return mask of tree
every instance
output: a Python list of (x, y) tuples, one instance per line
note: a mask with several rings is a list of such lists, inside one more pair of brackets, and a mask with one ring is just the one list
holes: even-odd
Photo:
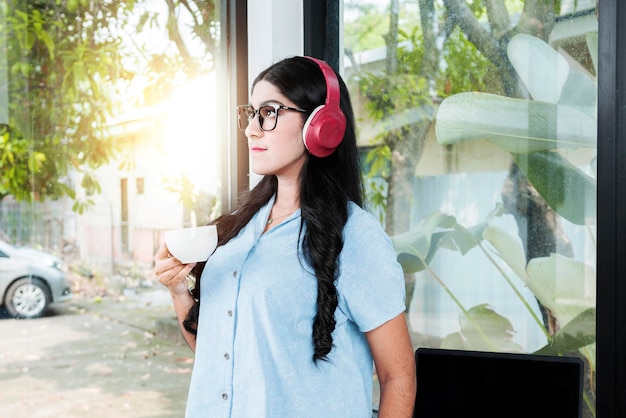
[[(66, 195), (75, 197), (74, 187), (69, 177), (71, 169), (86, 173), (107, 161), (113, 152), (107, 133), (107, 121), (114, 108), (109, 98), (115, 88), (120, 60), (116, 52), (120, 40), (111, 36), (109, 30), (112, 21), (116, 22), (134, 4), (118, 5), (110, 2), (89, 4), (88, 2), (69, 1), (62, 7), (56, 7), (53, 1), (25, 2), (6, 2), (1, 37), (7, 51), (7, 59), (2, 69), (8, 88), (8, 120), (4, 121), (2, 149), (2, 181), (0, 196), (11, 194), (19, 200), (34, 200), (53, 199)], [(88, 174), (83, 185), (89, 193), (99, 190), (97, 184)]]
[[(141, 85), (142, 93), (135, 98), (138, 105), (150, 105), (168, 96), (172, 88), (182, 78), (189, 78), (211, 70), (219, 36), (216, 1), (203, 0), (191, 1), (164, 0), (161, 4), (167, 12), (166, 34), (176, 48), (164, 46), (162, 51), (148, 51), (143, 45), (133, 44), (134, 35), (144, 31), (160, 29), (160, 10), (149, 9), (158, 4), (145, 0), (130, 0), (125, 2), (84, 0), (40, 0), (27, 2), (8, 0), (0, 12), (0, 45), (6, 49), (5, 61), (0, 59), (0, 81), (8, 87), (6, 92), (7, 104), (0, 112), (5, 117), (0, 122), (0, 199), (8, 194), (25, 201), (39, 201), (67, 196), (75, 200), (74, 209), (81, 212), (90, 204), (88, 196), (100, 190), (93, 171), (112, 159), (115, 153), (115, 143), (110, 131), (111, 121), (119, 112), (127, 96), (126, 91), (139, 83), (136, 76), (140, 72), (149, 76), (150, 81)], [(191, 53), (190, 42), (198, 40), (205, 46), (200, 56)], [(192, 36), (184, 36), (180, 19), (189, 19)], [(79, 199), (76, 190), (81, 187), (85, 190), (86, 199)], [(80, 186), (73, 183), (73, 178), (81, 178)]]

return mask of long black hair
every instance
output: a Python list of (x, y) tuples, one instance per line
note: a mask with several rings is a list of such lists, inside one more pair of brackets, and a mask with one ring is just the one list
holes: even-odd
[[(348, 218), (348, 205), (351, 201), (363, 207), (363, 188), (356, 139), (353, 110), (348, 90), (342, 79), (338, 76), (340, 87), (340, 106), (346, 118), (346, 130), (342, 142), (330, 156), (319, 158), (308, 153), (300, 175), (301, 232), (303, 232), (303, 252), (305, 259), (314, 270), (317, 278), (318, 290), (316, 306), (317, 310), (312, 326), (312, 339), (314, 347), (313, 361), (326, 360), (332, 348), (332, 333), (336, 325), (334, 314), (338, 304), (338, 298), (335, 283), (337, 277), (339, 257), (343, 247), (343, 230)], [(269, 82), (298, 107), (310, 111), (303, 115), (303, 122), (314, 109), (325, 102), (326, 86), (323, 74), (317, 63), (304, 57), (291, 57), (275, 63), (259, 74), (255, 80), (252, 89), (261, 79)], [(276, 177), (269, 175), (263, 177), (255, 187), (241, 196), (239, 207), (235, 213), (220, 216), (213, 223), (217, 225), (219, 238), (218, 245), (223, 245), (236, 235), (249, 222), (256, 212), (276, 194), (278, 185)], [(187, 331), (196, 334), (200, 300), (200, 277), (205, 263), (199, 263), (194, 269), (197, 280), (193, 294), (197, 301), (191, 309), (183, 325)]]

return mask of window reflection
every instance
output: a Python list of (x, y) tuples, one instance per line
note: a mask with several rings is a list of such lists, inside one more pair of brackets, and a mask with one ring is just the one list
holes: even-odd
[(595, 339), (596, 99), (597, 23), (594, 1), (563, 1), (556, 13), (548, 5), (521, 1), (503, 2), (489, 10), (475, 2), (401, 1), (344, 2), (345, 73), (355, 100), (371, 204), (392, 237), (406, 274), (408, 317), (416, 346), (581, 356), (587, 364), (586, 415), (594, 408)]
[[(30, 226), (37, 234), (19, 232), (5, 238), (22, 243), (44, 245), (58, 250), (71, 243), (80, 249), (81, 258), (90, 260), (109, 273), (115, 272), (117, 260), (127, 260), (124, 264), (149, 263), (159, 242), (159, 231), (189, 224), (192, 212), (197, 212), (201, 222), (207, 222), (212, 208), (218, 211), (219, 164), (214, 143), (219, 121), (215, 120), (214, 102), (216, 96), (214, 76), (219, 44), (219, 11), (216, 2), (188, 2), (178, 5), (168, 2), (20, 2), (8, 1), (2, 17), (1, 40), (4, 54), (0, 58), (0, 76), (3, 82), (1, 106), (4, 126), (2, 159), (13, 164), (3, 164), (3, 181), (0, 187), (1, 198), (27, 203), (28, 211), (56, 212), (57, 230), (37, 221)], [(8, 231), (14, 230), (14, 221), (8, 216), (0, 219)]]
[[(129, 313), (131, 298), (151, 283), (152, 254), (161, 242), (163, 230), (189, 226), (194, 218), (200, 225), (220, 211), (220, 164), (225, 160), (216, 155), (216, 133), (223, 122), (215, 117), (216, 86), (214, 74), (220, 59), (220, 2), (200, 0), (174, 2), (162, 0), (104, 1), (7, 0), (0, 3), (0, 240), (40, 248), (68, 260), (76, 300), (96, 303), (108, 298), (106, 317), (128, 318), (135, 328), (154, 327), (154, 315), (173, 316), (169, 302), (166, 309), (156, 308), (141, 322), (136, 311)], [(49, 357), (28, 358), (29, 349), (38, 350), (42, 338), (29, 341), (44, 334), (46, 326), (31, 322), (15, 325), (0, 312), (3, 340), (22, 341), (14, 352), (19, 367), (1, 368), (3, 377), (29, 380), (28, 372), (45, 370)], [(100, 333), (107, 336), (116, 367), (130, 358), (155, 356), (163, 353), (151, 334), (135, 341), (108, 326)], [(110, 363), (105, 358), (91, 370), (75, 370), (73, 361), (61, 366), (59, 387), (45, 386), (47, 393), (64, 390), (108, 391), (103, 387), (95, 388)], [(25, 385), (2, 397), (0, 415), (29, 416), (19, 405), (40, 406), (32, 399), (41, 387)], [(42, 342), (58, 349), (52, 358), (80, 357), (101, 348), (74, 343), (85, 336), (74, 333), (58, 346), (52, 340)], [(134, 377), (128, 365), (128, 382), (139, 388), (151, 371)], [(175, 369), (174, 358), (164, 357), (145, 363)], [(186, 381), (172, 391), (175, 403), (185, 399)], [(142, 412), (162, 414), (167, 395), (151, 409), (143, 408)], [(82, 383), (80, 389), (73, 387), (77, 380), (63, 380), (63, 371), (69, 371)], [(74, 317), (60, 315), (56, 324), (73, 324)], [(126, 393), (114, 394), (107, 402), (120, 404)], [(125, 404), (148, 403), (145, 398), (139, 396)]]

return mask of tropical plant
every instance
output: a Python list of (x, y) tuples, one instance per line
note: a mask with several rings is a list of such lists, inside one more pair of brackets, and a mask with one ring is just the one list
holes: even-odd
[[(444, 100), (438, 109), (436, 123), (437, 140), (444, 146), (483, 138), (509, 152), (531, 183), (555, 212), (574, 224), (583, 225), (595, 222), (596, 179), (568, 159), (568, 150), (586, 148), (590, 150), (590, 172), (594, 173), (596, 87), (592, 79), (571, 69), (566, 59), (539, 38), (520, 34), (511, 39), (508, 50), (510, 60), (531, 95), (529, 100), (504, 97), (483, 93), (459, 93)], [(489, 225), (491, 218), (499, 213), (493, 212), (483, 224), (468, 229), (459, 225), (453, 217), (435, 213), (408, 232), (394, 237), (394, 242), (405, 271), (418, 271), (429, 268), (429, 263), (439, 248), (455, 249), (466, 255), (470, 248), (478, 247), (513, 289), (545, 335), (548, 343), (536, 353), (564, 355), (578, 349), (589, 365), (589, 386), (593, 395), (595, 367), (595, 269), (575, 259), (554, 253), (548, 256), (528, 259), (518, 238), (500, 228)], [(486, 304), (467, 309), (432, 270), (432, 274), (453, 299), (461, 311), (459, 331), (444, 338), (443, 346), (508, 351), (520, 351), (511, 340), (512, 324)], [(558, 322), (557, 332), (549, 332), (517, 288), (516, 283), (525, 285)], [(587, 35), (587, 42), (594, 64), (596, 59), (597, 33)], [(593, 402), (587, 398), (587, 405), (593, 414)]]
[[(572, 71), (566, 59), (540, 39), (527, 35), (517, 35), (510, 41), (508, 50), (511, 61), (528, 90), (533, 100), (517, 99), (490, 94), (469, 92), (451, 96), (442, 102), (437, 113), (436, 133), (438, 141), (444, 146), (474, 139), (485, 139), (508, 152), (552, 209), (572, 223), (583, 225), (595, 216), (596, 183), (594, 178), (569, 161), (564, 151), (583, 148), (596, 149), (596, 89), (594, 81), (579, 71)], [(597, 43), (597, 34), (589, 34), (587, 44), (593, 56)], [(595, 171), (595, 156), (589, 160), (591, 172)]]
[[(453, 216), (436, 211), (409, 231), (392, 237), (399, 260), (406, 274), (426, 271), (438, 282), (459, 309), (459, 330), (448, 335), (441, 342), (441, 348), (502, 352), (525, 352), (524, 348), (513, 341), (515, 327), (507, 318), (499, 314), (492, 303), (487, 302), (471, 307), (466, 307), (431, 266), (431, 262), (440, 249), (456, 251), (463, 255), (476, 248), (482, 253), (516, 294), (522, 306), (534, 320), (546, 339), (546, 344), (534, 353), (548, 355), (570, 355), (578, 349), (589, 365), (589, 384), (594, 388), (595, 372), (595, 344), (596, 334), (595, 311), (595, 273), (592, 268), (574, 259), (554, 254), (548, 257), (534, 258), (528, 264), (519, 238), (499, 227), (491, 225), (492, 218), (503, 215), (502, 207), (498, 206), (483, 222), (472, 227), (461, 226)], [(553, 313), (561, 325), (558, 332), (551, 334), (533, 309), (532, 302), (526, 298), (520, 290), (520, 286), (526, 286), (539, 301)], [(593, 414), (593, 402), (585, 393), (587, 406)]]

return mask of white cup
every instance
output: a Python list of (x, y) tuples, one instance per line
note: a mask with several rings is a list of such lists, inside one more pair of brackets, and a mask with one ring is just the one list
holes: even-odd
[(216, 225), (203, 226), (179, 229), (166, 231), (164, 235), (167, 248), (172, 255), (184, 264), (196, 262), (206, 261), (216, 248), (218, 239)]

